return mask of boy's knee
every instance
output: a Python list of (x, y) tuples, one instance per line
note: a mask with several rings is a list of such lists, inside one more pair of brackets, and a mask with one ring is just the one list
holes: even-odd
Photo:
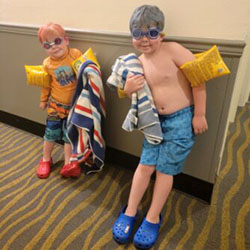
[(160, 172), (156, 170), (156, 178), (161, 178), (171, 180), (173, 180), (173, 175), (168, 174)]
[(155, 166), (147, 165), (139, 164), (137, 170), (137, 171), (142, 172), (140, 173), (144, 175), (151, 176), (155, 171)]

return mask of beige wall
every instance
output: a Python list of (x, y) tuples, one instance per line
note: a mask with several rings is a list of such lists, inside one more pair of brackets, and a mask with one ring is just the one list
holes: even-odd
[(157, 5), (164, 11), (166, 18), (165, 32), (171, 36), (200, 37), (208, 38), (229, 39), (244, 39), (249, 22), (250, 4), (250, 0), (212, 0), (208, 1), (194, 0), (185, 1), (175, 0), (149, 0), (145, 1), (135, 0), (128, 0), (124, 1), (114, 0), (107, 0), (103, 1), (97, 0), (85, 0), (57, 1), (45, 0), (41, 1), (33, 0), (24, 0), (20, 1), (6, 0), (0, 0), (0, 21), (27, 24), (39, 25), (49, 21), (59, 22), (66, 27), (83, 29), (88, 30), (103, 31), (128, 32), (128, 22), (131, 14), (134, 8), (142, 4), (153, 4)]
[(232, 100), (230, 113), (229, 120), (231, 123), (234, 119), (238, 104), (240, 106), (244, 106), (247, 101), (248, 101), (250, 90), (250, 38), (250, 27), (249, 25), (248, 33), (245, 39), (246, 42), (246, 46), (245, 46), (243, 55), (241, 59), (237, 76), (235, 89)]
[(208, 1), (192, 0), (187, 1), (159, 0), (144, 1), (136, 0), (129, 0), (125, 1), (109, 0), (102, 1), (96, 0), (82, 0), (60, 1), (42, 0), (44, 1), (30, 0), (17, 1), (9, 0), (0, 0), (0, 23), (12, 23), (37, 26), (50, 21), (58, 22), (64, 26), (69, 28), (102, 32), (115, 32), (128, 33), (128, 22), (131, 14), (134, 8), (142, 4), (154, 4), (159, 6), (164, 12), (166, 17), (165, 24), (165, 31), (167, 35), (172, 36), (189, 37), (210, 38), (232, 40), (244, 40), (248, 43), (242, 58), (239, 69), (239, 73), (235, 85), (233, 98), (231, 104), (229, 121), (233, 121), (235, 114), (238, 105), (244, 105), (249, 96), (250, 88), (250, 71), (248, 70), (250, 63), (249, 35), (250, 21), (250, 0), (212, 0)]

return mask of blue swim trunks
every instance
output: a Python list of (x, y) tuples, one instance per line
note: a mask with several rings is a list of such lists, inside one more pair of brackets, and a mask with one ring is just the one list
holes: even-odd
[(192, 125), (192, 121), (194, 110), (194, 106), (190, 106), (171, 114), (167, 115), (159, 115), (160, 120), (163, 134), (163, 141), (159, 144), (156, 145), (148, 143), (146, 139), (144, 139), (144, 142), (141, 156), (140, 163), (144, 165), (151, 165), (156, 167), (156, 171), (166, 174), (171, 175), (176, 175), (182, 172), (185, 160), (189, 154), (194, 143), (194, 134)]

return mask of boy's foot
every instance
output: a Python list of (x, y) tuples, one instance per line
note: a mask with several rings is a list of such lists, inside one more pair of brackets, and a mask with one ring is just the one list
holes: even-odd
[(160, 218), (160, 222), (158, 223), (152, 223), (147, 221), (145, 217), (141, 225), (134, 236), (133, 242), (136, 247), (142, 249), (148, 249), (152, 247), (155, 243), (158, 237), (160, 227), (162, 219), (161, 220), (161, 215)]
[(60, 172), (60, 174), (64, 177), (79, 177), (81, 174), (81, 168), (78, 163), (76, 163), (72, 162), (74, 163), (69, 163), (63, 166), (63, 167)]
[(50, 174), (51, 169), (52, 159), (49, 161), (43, 161), (43, 159), (41, 159), (39, 165), (37, 169), (37, 176), (42, 179), (48, 178)]
[(136, 218), (136, 216), (128, 216), (124, 214), (126, 207), (124, 207), (124, 208), (120, 214), (120, 215), (118, 218), (115, 222), (113, 228), (113, 236), (116, 241), (121, 244), (125, 244), (129, 242), (133, 230), (133, 226), (135, 222)]

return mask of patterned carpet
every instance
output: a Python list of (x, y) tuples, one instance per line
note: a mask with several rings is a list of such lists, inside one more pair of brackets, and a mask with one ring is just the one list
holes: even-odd
[[(50, 177), (45, 180), (37, 179), (36, 174), (36, 167), (42, 154), (42, 138), (0, 123), (0, 249), (5, 250), (33, 250), (66, 249), (70, 250), (105, 249), (135, 249), (132, 244), (120, 246), (112, 240), (111, 228), (122, 207), (126, 203), (133, 173), (118, 166), (105, 165), (103, 172), (87, 176), (83, 173), (79, 179), (65, 179), (60, 177), (59, 173), (63, 157), (63, 149), (61, 145), (57, 145), (54, 151), (53, 159), (55, 163)], [(171, 193), (163, 212), (163, 226), (161, 227), (159, 240), (153, 249), (198, 250), (202, 249), (241, 250), (250, 249), (250, 156), (250, 103), (243, 108), (239, 108), (237, 115), (236, 122), (230, 126), (222, 162), (222, 168), (215, 185), (211, 204), (209, 205), (176, 190)], [(151, 190), (145, 196), (140, 211), (140, 216), (136, 228), (142, 220), (150, 201)]]

